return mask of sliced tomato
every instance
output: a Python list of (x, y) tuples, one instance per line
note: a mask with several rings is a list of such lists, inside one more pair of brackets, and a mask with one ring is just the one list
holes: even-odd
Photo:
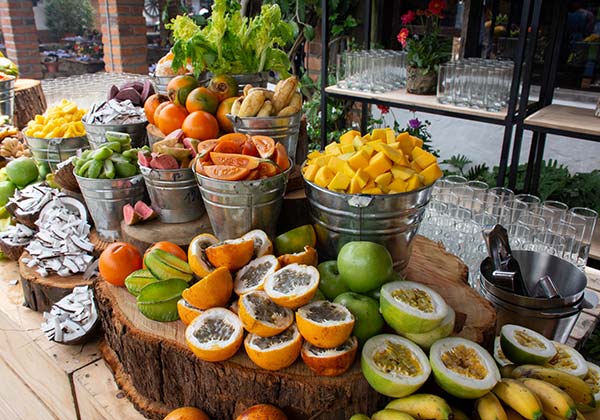
[(249, 169), (249, 170), (256, 169), (261, 161), (260, 159), (255, 157), (241, 154), (211, 152), (210, 155), (212, 161), (217, 165), (223, 165), (241, 167)]
[(215, 139), (210, 139), (212, 140), (205, 140), (198, 143), (197, 150), (197, 156), (198, 154), (200, 160), (205, 161), (209, 159), (210, 157), (210, 152), (212, 152), (217, 144), (218, 144), (219, 140)]
[(277, 165), (272, 161), (268, 160), (269, 161), (264, 161), (260, 163), (258, 167), (259, 177), (261, 178), (265, 178), (274, 176), (281, 172), (281, 171)]
[(210, 165), (204, 167), (205, 172), (208, 177), (221, 180), (228, 181), (236, 181), (244, 179), (250, 174), (250, 170), (248, 168), (225, 165)]
[(242, 154), (252, 156), (259, 157), (259, 153), (253, 142), (249, 141), (246, 141), (243, 146), (242, 149)]
[(256, 135), (251, 137), (252, 142), (258, 151), (260, 157), (265, 158), (271, 158), (275, 151), (276, 145), (275, 147), (275, 142), (273, 138), (266, 136)]

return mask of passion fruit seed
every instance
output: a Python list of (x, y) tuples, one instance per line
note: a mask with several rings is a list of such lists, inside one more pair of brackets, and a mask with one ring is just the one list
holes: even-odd
[(319, 305), (312, 305), (305, 310), (305, 318), (315, 322), (324, 321), (343, 321), (347, 319), (347, 315), (341, 311), (339, 307), (329, 302), (324, 301)]
[(286, 317), (286, 313), (284, 309), (270, 300), (271, 299), (265, 299), (260, 296), (254, 294), (250, 294), (243, 298), (247, 300), (251, 304), (254, 316), (259, 320), (266, 321), (276, 324), (279, 319)]
[(262, 337), (255, 335), (253, 337), (251, 343), (257, 347), (262, 350), (266, 350), (276, 345), (285, 343), (291, 341), (294, 335), (294, 328), (288, 328), (288, 329), (277, 335), (269, 337)]
[(418, 289), (399, 289), (391, 292), (392, 297), (397, 300), (405, 303), (412, 307), (417, 308), (423, 312), (430, 313), (434, 311), (434, 307), (430, 295), (426, 292), (422, 290)]
[(548, 363), (552, 365), (568, 369), (574, 370), (578, 368), (578, 366), (573, 360), (569, 353), (562, 348), (558, 346), (556, 346), (557, 353)]
[(483, 364), (482, 364), (478, 354), (473, 348), (469, 348), (463, 345), (457, 345), (446, 351), (441, 354), (441, 359), (446, 367), (462, 376), (465, 376), (473, 379), (482, 380), (487, 376), (487, 370)]
[(596, 370), (590, 368), (587, 375), (586, 376), (585, 381), (591, 389), (594, 395), (600, 392), (600, 376)]
[(514, 333), (514, 337), (519, 344), (524, 347), (531, 348), (536, 348), (545, 349), (544, 345), (541, 341), (534, 337), (530, 335), (525, 331), (521, 330), (516, 330)]
[(276, 272), (275, 276), (276, 276), (275, 284), (273, 289), (283, 294), (286, 294), (294, 291), (300, 288), (310, 285), (312, 277), (309, 274), (296, 271), (287, 270), (283, 270), (279, 272)]
[(210, 318), (203, 321), (203, 326), (194, 332), (194, 337), (201, 343), (207, 343), (217, 341), (225, 341), (229, 339), (235, 331), (234, 327), (223, 319)]
[(386, 373), (397, 373), (403, 376), (409, 376), (413, 377), (421, 374), (421, 367), (419, 362), (412, 351), (401, 344), (386, 340), (385, 343), (386, 346), (384, 350), (375, 351), (373, 355), (373, 361), (378, 368)]
[(272, 264), (268, 262), (265, 262), (260, 264), (249, 267), (244, 273), (241, 277), (241, 281), (245, 284), (247, 288), (253, 288), (257, 286), (265, 275), (269, 270), (272, 266)]
[(340, 345), (336, 347), (332, 348), (321, 348), (311, 345), (308, 347), (308, 351), (312, 354), (316, 356), (321, 356), (329, 354), (333, 354), (341, 352), (346, 352), (352, 348), (353, 340), (348, 340)]

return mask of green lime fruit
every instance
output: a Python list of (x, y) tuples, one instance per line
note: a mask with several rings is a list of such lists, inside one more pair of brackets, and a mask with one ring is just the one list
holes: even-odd
[(405, 333), (404, 336), (419, 345), (423, 350), (428, 351), (433, 344), (437, 341), (448, 336), (453, 332), (455, 320), (455, 311), (448, 305), (448, 313), (439, 326), (430, 331), (423, 333)]
[(518, 365), (527, 364), (535, 364), (542, 365), (546, 363), (555, 356), (557, 352), (553, 343), (541, 334), (528, 328), (522, 326), (511, 324), (506, 324), (501, 328), (500, 335), (500, 342), (501, 348), (504, 354), (509, 360)]
[(326, 298), (331, 301), (341, 294), (350, 291), (350, 290), (343, 281), (339, 273), (336, 260), (321, 262), (317, 267), (320, 275), (319, 290), (321, 290)]
[(7, 204), (9, 199), (12, 197), (16, 188), (15, 184), (10, 181), (6, 180), (4, 181), (0, 181), (0, 206), (3, 206)]
[(275, 254), (278, 256), (286, 254), (292, 254), (302, 252), (304, 251), (304, 247), (308, 245), (314, 248), (316, 247), (316, 236), (315, 231), (312, 225), (308, 224), (306, 225), (300, 226), (282, 234), (276, 237), (273, 243), (274, 244)]
[(384, 319), (379, 312), (379, 303), (375, 300), (369, 297), (353, 292), (347, 292), (339, 295), (335, 298), (333, 302), (344, 306), (355, 316), (355, 323), (353, 328), (352, 335), (356, 336), (359, 342), (360, 347), (370, 338), (380, 333), (385, 325)]
[(393, 260), (388, 250), (382, 245), (373, 242), (363, 241), (353, 241), (345, 244), (339, 252), (337, 260), (339, 272), (343, 280), (350, 290), (355, 292), (362, 293), (379, 287), (391, 278), (393, 271)]
[(129, 292), (135, 296), (138, 296), (141, 290), (147, 285), (154, 282), (160, 281), (152, 275), (149, 270), (145, 269), (141, 269), (133, 272), (126, 277), (125, 281), (125, 285)]
[(500, 373), (493, 358), (483, 347), (472, 341), (458, 337), (448, 337), (437, 341), (431, 346), (429, 359), (434, 378), (437, 384), (448, 393), (458, 398), (467, 399), (475, 399), (487, 394), (501, 378)]
[(361, 366), (362, 372), (370, 386), (378, 392), (389, 397), (400, 398), (412, 394), (424, 384), (432, 371), (426, 355), (416, 344), (405, 338), (392, 334), (380, 334), (369, 339), (363, 347), (361, 355)]
[(6, 166), (6, 172), (9, 179), (11, 181), (18, 187), (22, 188), (37, 180), (39, 175), (38, 167), (33, 159), (24, 157), (23, 157), (10, 161)]
[(177, 305), (177, 301), (181, 298), (181, 294), (189, 285), (185, 280), (177, 279), (168, 280), (153, 282), (143, 287), (137, 297), (137, 306), (141, 313), (148, 318), (153, 320), (165, 322), (174, 321), (179, 319)]

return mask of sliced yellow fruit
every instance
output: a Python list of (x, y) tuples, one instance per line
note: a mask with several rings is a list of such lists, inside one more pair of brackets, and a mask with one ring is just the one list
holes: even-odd
[(352, 144), (355, 137), (359, 137), (360, 139), (361, 133), (355, 130), (350, 130), (340, 136), (340, 144)]
[(411, 136), (411, 137), (413, 141), (414, 146), (417, 147), (422, 148), (424, 142), (422, 139), (415, 136)]
[(332, 348), (341, 345), (350, 337), (355, 321), (354, 317), (350, 311), (342, 305), (323, 300), (311, 303), (300, 308), (296, 313), (296, 322), (301, 335), (310, 343), (320, 348)]
[(400, 178), (395, 178), (388, 186), (389, 189), (397, 193), (405, 192), (407, 190), (408, 184), (407, 182)]
[(246, 265), (236, 272), (233, 289), (237, 295), (242, 295), (257, 290), (262, 290), (267, 276), (275, 272), (280, 268), (280, 264), (277, 258), (273, 255), (265, 255), (251, 261)]
[(347, 189), (350, 183), (351, 178), (349, 176), (342, 172), (337, 172), (332, 180), (328, 185), (327, 187), (332, 190), (343, 190)]
[[(426, 151), (422, 151), (414, 160), (414, 162), (422, 168), (426, 168), (437, 161), (434, 155)], [(416, 147), (412, 150), (423, 150), (421, 149)]]
[(383, 194), (383, 192), (379, 187), (375, 186), (373, 187), (371, 187), (363, 189), (362, 192), (364, 194)]
[(249, 334), (245, 339), (244, 344), (248, 357), (258, 366), (264, 369), (273, 371), (283, 369), (293, 364), (298, 357), (302, 347), (302, 338), (296, 326), (292, 325), (287, 329), (274, 337), (264, 337), (254, 334)]
[(280, 305), (288, 308), (295, 309), (308, 303), (316, 293), (319, 282), (319, 272), (314, 266), (304, 265), (295, 263), (286, 266), (268, 276), (265, 282), (264, 289), (271, 300)]
[(314, 181), (316, 174), (319, 169), (318, 165), (314, 163), (307, 165), (304, 169), (304, 177), (308, 180), (312, 182)]
[(360, 193), (362, 188), (356, 178), (356, 176), (352, 178), (350, 184), (348, 191), (349, 194), (356, 194)]
[(365, 144), (365, 142), (360, 135), (356, 136), (355, 136), (352, 142), (352, 145), (356, 148), (354, 149), (358, 149), (361, 147)]
[(224, 308), (211, 308), (196, 317), (188, 326), (185, 331), (185, 339), (192, 352), (198, 357), (203, 360), (213, 362), (223, 361), (233, 356), (237, 351), (242, 343), (244, 331), (242, 323), (236, 314), (229, 310)]
[(386, 142), (387, 142), (387, 138), (386, 129), (376, 128), (372, 130), (371, 136), (371, 140), (374, 141), (380, 139)]
[(324, 167), (327, 166), (328, 162), (331, 158), (333, 156), (327, 155), (323, 155), (315, 159), (315, 163), (320, 167)]
[(420, 180), (417, 174), (416, 174), (412, 176), (407, 180), (407, 191), (411, 191), (423, 187), (423, 185)]
[(325, 153), (331, 155), (337, 155), (341, 154), (341, 150), (339, 144), (334, 142), (329, 144), (325, 147)]
[(307, 155), (307, 159), (309, 160), (313, 160), (323, 155), (322, 154), (320, 151), (312, 151)]
[(354, 153), (355, 151), (355, 146), (354, 148), (353, 144), (342, 144), (340, 147), (341, 153), (343, 154), (350, 153)]
[(379, 175), (391, 169), (392, 163), (390, 159), (382, 152), (379, 152), (369, 160), (369, 165), (365, 168), (365, 172), (369, 174), (371, 178), (375, 179)]
[(360, 168), (366, 168), (369, 164), (369, 157), (370, 155), (363, 149), (362, 149), (358, 151), (349, 159), (348, 160), (348, 164), (353, 168), (351, 169), (357, 170)]
[(379, 175), (375, 178), (375, 182), (379, 187), (383, 189), (382, 187), (388, 187), (389, 185), (392, 181), (393, 177), (392, 173), (389, 171)]
[(351, 178), (355, 175), (356, 172), (355, 172), (349, 164), (348, 162), (345, 162), (343, 166), (342, 167), (342, 171), (343, 173)]
[(386, 141), (388, 144), (393, 143), (397, 140), (396, 139), (395, 133), (393, 129), (388, 127), (388, 128), (385, 129), (386, 135)]
[(429, 185), (433, 184), (436, 180), (442, 176), (443, 174), (437, 163), (435, 163), (430, 165), (422, 171), (420, 173), (422, 180), (425, 185)]
[(328, 168), (335, 172), (340, 172), (345, 162), (337, 157), (338, 156), (332, 156), (327, 165)]
[(240, 296), (238, 303), (238, 315), (245, 329), (249, 332), (264, 337), (268, 337), (276, 335), (287, 329), (294, 321), (293, 310), (278, 305), (271, 300), (264, 291), (255, 290)]
[(367, 184), (369, 182), (370, 178), (369, 174), (362, 169), (359, 169), (353, 178), (356, 178), (357, 181), (360, 186), (360, 188), (364, 188)]
[(334, 173), (329, 167), (325, 166), (320, 168), (319, 169), (315, 176), (314, 183), (322, 187), (327, 187), (327, 186), (331, 181), (335, 175), (335, 171)]

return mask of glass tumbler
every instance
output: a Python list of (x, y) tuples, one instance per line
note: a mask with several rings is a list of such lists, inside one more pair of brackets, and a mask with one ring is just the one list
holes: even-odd
[(598, 217), (598, 213), (592, 209), (581, 207), (574, 207), (569, 210), (566, 216), (568, 222), (576, 227), (581, 234), (581, 243), (578, 252), (576, 265), (583, 270), (587, 264), (594, 233)]
[(444, 63), (439, 68), (438, 75), (437, 94), (437, 98), (438, 102), (444, 104), (451, 103), (453, 99), (453, 89), (455, 65), (450, 63)]

